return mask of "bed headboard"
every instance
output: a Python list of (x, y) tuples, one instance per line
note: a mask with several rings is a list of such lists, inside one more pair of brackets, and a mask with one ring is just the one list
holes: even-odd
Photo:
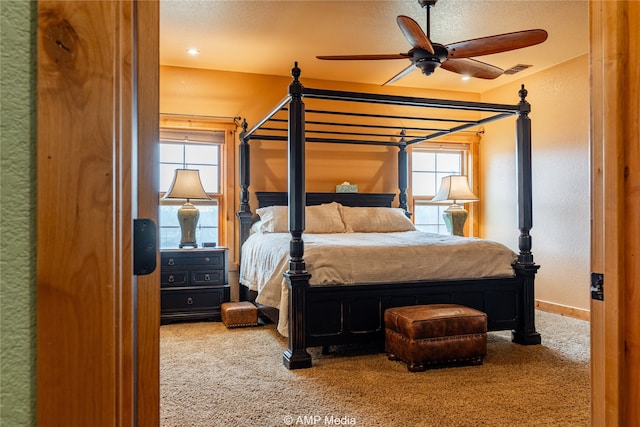
[[(306, 192), (306, 204), (310, 206), (313, 205), (319, 205), (325, 203), (337, 202), (345, 206), (378, 207), (392, 207), (392, 203), (395, 197), (394, 193), (336, 193)], [(258, 208), (269, 206), (284, 206), (288, 205), (288, 192), (256, 192), (256, 196), (258, 200)]]
[[(308, 192), (306, 195), (306, 205), (319, 205), (325, 203), (337, 202), (345, 206), (358, 207), (392, 207), (392, 203), (395, 197), (394, 193), (317, 193)], [(270, 206), (288, 206), (288, 192), (256, 192), (256, 196), (258, 200), (258, 208)], [(255, 215), (251, 211), (237, 213), (240, 221), (240, 245), (242, 245), (248, 237), (250, 233), (250, 228), (256, 219)]]

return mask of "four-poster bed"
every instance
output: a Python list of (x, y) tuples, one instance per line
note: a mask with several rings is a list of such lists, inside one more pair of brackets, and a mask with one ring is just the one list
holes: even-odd
[[(383, 311), (389, 307), (435, 303), (456, 303), (487, 312), (489, 330), (512, 330), (512, 341), (522, 344), (540, 344), (540, 336), (535, 329), (534, 310), (534, 279), (539, 266), (534, 263), (529, 232), (532, 226), (531, 145), (530, 104), (525, 100), (526, 90), (522, 86), (519, 104), (511, 105), (349, 92), (306, 88), (299, 82), (300, 70), (296, 65), (292, 70), (293, 79), (288, 96), (250, 130), (244, 122), (239, 149), (240, 177), (240, 202), (237, 214), (240, 220), (240, 243), (245, 244), (257, 217), (249, 206), (250, 162), (250, 144), (252, 140), (288, 141), (288, 193), (258, 193), (259, 210), (271, 206), (288, 206), (288, 261), (283, 275), (287, 291), (288, 347), (283, 356), (283, 363), (290, 369), (311, 367), (312, 360), (305, 348), (357, 342), (384, 341)], [(310, 214), (306, 206), (326, 206), (337, 201), (342, 206), (390, 207), (395, 194), (307, 193), (305, 189), (305, 143), (312, 142), (389, 146), (398, 148), (398, 206), (408, 215), (408, 146), (472, 128), (513, 115), (517, 117), (516, 145), (518, 206), (519, 254), (513, 254), (508, 274), (470, 276), (469, 272), (458, 277), (408, 279), (396, 281), (358, 282), (347, 284), (310, 285), (311, 276), (305, 260), (305, 237), (313, 237), (306, 229), (305, 218)], [(431, 263), (430, 259), (408, 259), (409, 269)], [(381, 105), (395, 113), (383, 114), (370, 108)], [(303, 100), (318, 101), (320, 108), (308, 108)], [(246, 259), (242, 251), (240, 263), (259, 263), (257, 258)], [(254, 295), (241, 288), (241, 296)], [(379, 259), (378, 264), (386, 264), (386, 259)], [(336, 118), (330, 122), (321, 117)], [(406, 126), (407, 122), (421, 124)]]

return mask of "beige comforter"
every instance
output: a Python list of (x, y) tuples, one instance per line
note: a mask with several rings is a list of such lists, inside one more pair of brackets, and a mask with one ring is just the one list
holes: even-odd
[[(403, 282), (410, 281), (497, 277), (505, 277), (514, 275), (511, 265), (516, 256), (510, 249), (499, 243), (475, 238), (467, 238), (434, 234), (416, 231), (368, 233), (303, 234), (305, 248), (304, 257), (307, 270), (311, 275), (310, 284), (314, 286), (342, 284), (365, 284)], [(250, 289), (258, 292), (257, 303), (279, 308), (280, 319), (277, 331), (287, 337), (288, 319), (288, 288), (282, 274), (288, 269), (290, 233), (253, 233), (242, 247), (240, 282)]]

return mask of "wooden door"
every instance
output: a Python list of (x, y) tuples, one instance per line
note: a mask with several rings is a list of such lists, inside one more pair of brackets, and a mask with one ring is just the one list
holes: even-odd
[(591, 300), (591, 344), (592, 426), (632, 426), (640, 424), (640, 324), (637, 313), (640, 309), (640, 294), (637, 289), (640, 277), (640, 124), (638, 119), (640, 108), (640, 59), (636, 47), (640, 40), (640, 3), (633, 1), (591, 1), (590, 6), (590, 41), (591, 119), (590, 126), (592, 174), (592, 230), (591, 267), (593, 272), (604, 274), (604, 300)]
[(107, 426), (158, 425), (159, 413), (158, 353), (159, 315), (159, 273), (137, 278), (133, 275), (132, 224), (135, 217), (156, 218), (157, 206), (153, 167), (158, 124), (158, 3), (152, 2), (39, 1), (38, 6), (38, 66), (37, 231), (37, 421), (39, 426)]

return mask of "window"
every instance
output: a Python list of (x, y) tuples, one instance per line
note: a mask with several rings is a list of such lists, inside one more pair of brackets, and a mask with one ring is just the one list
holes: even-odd
[[(220, 227), (221, 179), (222, 175), (221, 158), (221, 148), (225, 138), (224, 131), (163, 130), (160, 133), (159, 156), (159, 188), (161, 197), (166, 193), (173, 179), (175, 169), (198, 169), (204, 189), (211, 198), (211, 201), (191, 201), (197, 207), (200, 214), (196, 234), (196, 240), (200, 245), (205, 242), (220, 242), (219, 231)], [(177, 248), (181, 238), (181, 232), (176, 213), (185, 201), (160, 198), (159, 217), (159, 235), (160, 249)]]
[(414, 201), (414, 222), (417, 229), (426, 232), (441, 234), (450, 234), (447, 230), (442, 217), (442, 212), (449, 205), (436, 205), (429, 202), (437, 193), (442, 178), (449, 175), (459, 175), (463, 173), (464, 167), (465, 151), (460, 149), (454, 150), (442, 149), (434, 150), (415, 148), (412, 152), (411, 162), (412, 168), (412, 194)]

